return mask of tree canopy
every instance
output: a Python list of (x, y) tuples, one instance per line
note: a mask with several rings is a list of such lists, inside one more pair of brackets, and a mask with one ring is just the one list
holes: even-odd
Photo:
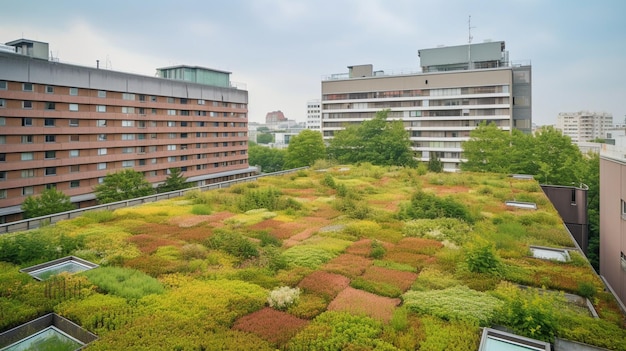
[(157, 187), (157, 192), (160, 193), (184, 189), (190, 187), (191, 184), (187, 183), (187, 178), (183, 176), (180, 168), (170, 168), (169, 171), (170, 172), (164, 183), (159, 184)]
[(75, 209), (75, 205), (71, 202), (70, 197), (54, 188), (50, 188), (43, 191), (40, 196), (28, 196), (22, 204), (21, 208), (24, 212), (23, 216), (25, 219), (38, 217), (61, 212), (69, 211)]
[(287, 151), (283, 149), (276, 149), (264, 146), (255, 145), (251, 145), (248, 150), (249, 158), (248, 163), (253, 166), (260, 166), (262, 172), (269, 173), (279, 171), (283, 169), (284, 162)]
[(413, 157), (409, 136), (401, 121), (387, 121), (388, 110), (378, 111), (373, 119), (354, 125), (349, 125), (343, 130), (336, 132), (334, 137), (330, 142), (328, 149), (329, 155), (341, 163), (352, 163), (367, 162), (377, 165), (415, 166), (416, 162)]
[(256, 138), (256, 142), (260, 144), (268, 144), (273, 142), (274, 140), (274, 135), (270, 133), (259, 133)]
[(493, 123), (488, 124), (484, 123), (470, 133), (470, 140), (463, 143), (464, 157), (467, 160), (460, 165), (462, 170), (482, 172), (511, 173), (531, 174), (535, 176), (540, 183), (566, 185), (577, 184), (583, 181), (582, 167), (583, 157), (577, 146), (571, 143), (571, 139), (552, 127), (545, 127), (539, 130), (533, 135), (527, 135), (516, 129), (510, 132), (501, 130)]
[(321, 132), (306, 129), (301, 132), (290, 140), (285, 160), (285, 165), (284, 167), (288, 169), (313, 165), (316, 160), (326, 158), (326, 149)]
[(118, 172), (107, 174), (104, 179), (103, 183), (96, 186), (94, 190), (99, 203), (107, 203), (135, 198), (150, 195), (154, 193), (154, 190), (152, 186), (144, 177), (142, 173), (130, 169), (126, 169)]

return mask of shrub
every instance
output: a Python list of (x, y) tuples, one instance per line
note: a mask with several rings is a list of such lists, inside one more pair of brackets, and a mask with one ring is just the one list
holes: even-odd
[(270, 307), (280, 310), (285, 310), (292, 305), (297, 304), (300, 294), (300, 288), (291, 288), (287, 286), (282, 286), (271, 291), (267, 301)]
[(329, 187), (333, 189), (336, 187), (336, 183), (335, 183), (334, 179), (331, 174), (327, 173), (325, 173), (324, 177), (320, 183), (321, 184), (325, 186)]
[(210, 205), (206, 204), (194, 204), (192, 208), (191, 213), (197, 215), (208, 215), (212, 213), (212, 211)]
[(559, 306), (562, 306), (565, 301), (563, 296), (555, 294), (540, 294), (538, 289), (531, 288), (527, 289), (521, 289), (511, 284), (502, 283), (497, 290), (497, 294), (505, 301), (498, 310), (499, 322), (511, 328), (517, 333), (521, 335), (546, 341), (552, 341), (555, 335), (558, 320), (557, 318)]
[(456, 218), (463, 220), (469, 223), (473, 223), (474, 219), (471, 215), (469, 209), (464, 205), (458, 202), (451, 197), (441, 198), (433, 194), (427, 193), (423, 191), (419, 191), (414, 194), (409, 204), (402, 206), (399, 215), (401, 219), (416, 219), (425, 218), (432, 219), (441, 217)]
[(594, 297), (596, 293), (596, 289), (593, 283), (589, 282), (579, 282), (578, 287), (578, 295), (590, 299)]
[(209, 237), (204, 243), (208, 248), (221, 250), (240, 259), (246, 259), (259, 256), (259, 252), (254, 244), (246, 237), (238, 233), (224, 230), (216, 230), (213, 236)]
[(466, 255), (466, 262), (470, 271), (476, 273), (488, 273), (499, 274), (501, 263), (492, 243), (485, 241), (478, 242), (468, 248)]
[(377, 240), (373, 240), (371, 246), (372, 246), (370, 254), (370, 257), (376, 259), (380, 259), (385, 255), (386, 251), (385, 247), (378, 241)]

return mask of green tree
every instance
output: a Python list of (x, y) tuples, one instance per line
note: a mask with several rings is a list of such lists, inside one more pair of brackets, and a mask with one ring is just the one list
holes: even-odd
[(164, 183), (159, 184), (157, 187), (157, 192), (160, 193), (184, 189), (189, 187), (192, 185), (189, 183), (187, 183), (187, 178), (183, 176), (180, 168), (170, 168), (169, 171), (170, 172)]
[(443, 164), (439, 158), (436, 152), (430, 152), (428, 164), (428, 170), (432, 172), (439, 173), (443, 171)]
[(583, 162), (582, 155), (576, 145), (571, 143), (571, 139), (552, 127), (545, 127), (536, 132), (534, 136), (524, 134), (517, 129), (510, 132), (501, 130), (493, 123), (488, 124), (482, 123), (470, 133), (470, 140), (463, 143), (464, 157), (467, 161), (461, 164), (461, 169), (468, 171), (504, 173), (518, 173), (535, 175), (540, 183), (551, 184), (569, 185), (582, 182)]
[(262, 172), (269, 173), (283, 170), (284, 162), (287, 151), (283, 149), (276, 149), (267, 147), (265, 146), (253, 145), (248, 148), (249, 164), (251, 165), (260, 167)]
[(97, 185), (94, 190), (99, 203), (107, 203), (135, 198), (150, 195), (154, 193), (154, 190), (152, 186), (144, 177), (142, 173), (130, 169), (126, 169), (115, 173), (107, 174), (102, 184)]
[(326, 156), (326, 149), (321, 132), (306, 129), (301, 132), (290, 140), (285, 160), (285, 167), (287, 169), (313, 165), (313, 163), (319, 159), (324, 159)]
[(552, 126), (542, 128), (535, 133), (533, 145), (528, 151), (531, 153), (527, 155), (530, 161), (527, 169), (525, 173), (537, 175), (537, 180), (546, 184), (570, 185), (574, 182), (577, 186), (582, 180), (583, 162), (582, 154), (576, 145), (572, 143), (570, 137), (564, 135)]
[(268, 144), (273, 142), (274, 140), (274, 135), (270, 133), (259, 133), (257, 136), (256, 141), (257, 143), (262, 144)]
[(75, 209), (75, 205), (71, 202), (70, 197), (66, 195), (62, 192), (52, 188), (50, 189), (45, 189), (40, 196), (28, 196), (22, 204), (20, 208), (24, 211), (23, 215), (25, 219), (38, 217), (61, 212), (69, 211)]
[(377, 165), (386, 166), (390, 165), (407, 166), (415, 166), (416, 162), (413, 157), (409, 136), (401, 121), (387, 121), (388, 109), (376, 113), (374, 118), (356, 125), (348, 125), (344, 130), (338, 131), (330, 142), (328, 149), (329, 155), (341, 163), (352, 163), (367, 162)]
[(497, 127), (495, 123), (488, 123), (482, 122), (478, 127), (470, 132), (470, 140), (463, 143), (463, 154), (467, 161), (461, 164), (461, 170), (480, 172), (508, 173), (510, 168), (509, 151), (511, 147), (511, 136), (509, 132), (504, 131)]

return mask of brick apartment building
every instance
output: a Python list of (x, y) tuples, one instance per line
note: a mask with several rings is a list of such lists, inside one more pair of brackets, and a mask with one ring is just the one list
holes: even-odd
[(137, 75), (104, 69), (59, 63), (48, 59), (48, 43), (20, 39), (0, 46), (0, 223), (21, 219), (21, 205), (27, 196), (40, 194), (44, 189), (54, 187), (69, 196), (79, 208), (95, 204), (94, 188), (107, 174), (128, 168), (141, 172), (150, 183), (157, 185), (166, 179), (170, 168), (179, 167), (189, 182), (198, 185), (248, 176), (256, 172), (256, 168), (249, 167), (247, 149), (248, 109), (248, 91), (232, 87), (230, 73), (196, 66), (177, 66), (157, 69), (157, 77)]

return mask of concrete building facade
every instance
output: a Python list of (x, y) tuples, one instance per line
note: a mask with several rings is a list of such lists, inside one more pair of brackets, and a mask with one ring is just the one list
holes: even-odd
[(427, 162), (433, 154), (442, 161), (445, 171), (457, 171), (463, 159), (462, 141), (469, 140), (469, 133), (482, 122), (494, 123), (503, 130), (519, 129), (526, 133), (531, 133), (532, 120), (531, 65), (511, 64), (503, 42), (488, 42), (477, 44), (419, 50), (422, 72), (391, 74), (374, 70), (372, 65), (349, 66), (347, 74), (333, 74), (322, 80), (322, 132), (326, 140), (332, 138), (335, 132), (343, 129), (346, 123), (360, 123), (374, 117), (377, 111), (388, 109), (388, 120), (401, 120), (409, 133), (416, 160)]
[(613, 128), (613, 118), (611, 114), (586, 111), (579, 111), (577, 112), (558, 113), (557, 120), (556, 129), (561, 131), (565, 135), (570, 137), (574, 143), (583, 142), (590, 142), (597, 138), (605, 138), (606, 132)]
[(315, 99), (307, 101), (307, 113), (306, 128), (317, 131), (321, 131), (321, 104), (320, 99)]
[(601, 275), (614, 291), (616, 296), (621, 300), (622, 304), (626, 303), (626, 148), (603, 144), (600, 153), (600, 268)]
[[(29, 195), (37, 195), (47, 188), (55, 188), (70, 196), (73, 202), (82, 207), (94, 204), (93, 188), (101, 182), (107, 174), (129, 168), (143, 173), (148, 181), (155, 185), (166, 180), (170, 168), (179, 167), (188, 181), (198, 185), (250, 175), (256, 170), (249, 166), (247, 152), (248, 92), (228, 86), (229, 73), (200, 67), (179, 66), (159, 69), (159, 77), (144, 76), (103, 69), (65, 64), (48, 60), (47, 51), (37, 49), (42, 43), (25, 40), (6, 43), (19, 51), (0, 50), (0, 197), (0, 221), (5, 222), (21, 219), (21, 204)], [(207, 84), (201, 77), (212, 79), (217, 83)], [(190, 72), (194, 80), (184, 78)], [(183, 75), (175, 78), (180, 71)]]

